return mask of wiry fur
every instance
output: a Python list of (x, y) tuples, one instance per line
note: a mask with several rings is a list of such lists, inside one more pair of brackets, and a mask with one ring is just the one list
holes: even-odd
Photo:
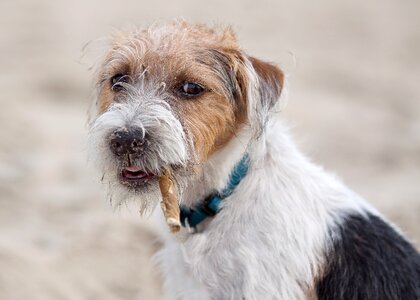
[[(183, 233), (181, 238), (185, 249), (185, 259), (190, 272), (212, 292), (212, 299), (261, 299), (263, 294), (265, 299), (304, 299), (306, 293), (313, 288), (315, 277), (321, 272), (324, 261), (324, 251), (332, 244), (327, 230), (335, 227), (340, 221), (340, 216), (353, 211), (363, 214), (365, 206), (359, 197), (347, 189), (333, 177), (324, 173), (322, 169), (313, 165), (299, 153), (289, 138), (284, 126), (276, 121), (272, 121), (267, 124), (265, 133), (260, 138), (258, 143), (248, 146), (251, 164), (251, 169), (232, 195), (223, 202), (223, 210), (213, 219), (200, 225), (198, 234)], [(239, 160), (247, 147), (238, 139), (234, 139), (224, 150), (223, 157), (215, 157), (215, 165), (211, 160), (204, 171), (208, 178), (190, 183), (194, 190), (208, 190), (215, 186), (220, 186), (219, 191), (226, 184), (232, 165)], [(175, 254), (167, 253), (168, 249), (163, 249), (160, 255), (164, 256), (162, 265), (169, 267), (166, 259), (174, 260)], [(176, 291), (169, 280), (168, 284), (171, 288), (171, 295), (189, 293), (181, 285)], [(170, 266), (171, 270), (178, 269), (178, 261), (175, 266)], [(226, 179), (223, 183), (219, 182), (220, 178)], [(187, 191), (184, 199), (189, 199)]]
[[(109, 135), (117, 129), (132, 127), (140, 129), (143, 139), (147, 133), (149, 137), (148, 152), (140, 159), (136, 159), (133, 163), (140, 166), (142, 170), (159, 173), (162, 165), (184, 165), (188, 157), (188, 146), (183, 129), (179, 121), (174, 115), (169, 105), (163, 100), (164, 96), (157, 93), (146, 94), (143, 88), (137, 88), (126, 85), (125, 103), (115, 103), (110, 106), (107, 111), (96, 118), (89, 131), (89, 155), (100, 171), (102, 181), (107, 184), (109, 197), (115, 205), (119, 205), (124, 201), (138, 197), (137, 193), (122, 186), (118, 181), (118, 173), (124, 165), (115, 160), (109, 146)], [(151, 193), (141, 201), (140, 211), (144, 212), (153, 208), (159, 198), (159, 192), (156, 185), (149, 192)]]
[[(165, 243), (155, 258), (163, 273), (168, 299), (317, 299), (329, 299), (332, 290), (340, 288), (340, 283), (352, 266), (340, 264), (338, 270), (335, 258), (348, 257), (337, 252), (346, 250), (339, 246), (350, 215), (368, 220), (368, 216), (382, 217), (362, 199), (343, 185), (339, 180), (305, 158), (293, 144), (285, 127), (275, 115), (284, 104), (284, 76), (277, 67), (246, 55), (237, 46), (233, 33), (229, 30), (218, 31), (199, 25), (192, 25), (182, 22), (118, 36), (98, 75), (100, 116), (92, 123), (90, 132), (91, 152), (98, 162), (105, 181), (110, 187), (110, 193), (120, 201), (126, 198), (140, 198), (143, 208), (151, 206), (149, 199), (159, 200), (156, 186), (151, 194), (150, 190), (132, 191), (118, 183), (117, 174), (121, 167), (111, 155), (107, 138), (114, 129), (131, 125), (140, 128), (142, 132), (152, 136), (153, 147), (147, 151), (146, 158), (135, 162), (141, 168), (159, 173), (162, 167), (169, 165), (174, 169), (181, 204), (192, 207), (209, 195), (223, 190), (236, 163), (248, 152), (250, 165), (248, 173), (231, 195), (222, 201), (222, 210), (217, 215), (202, 222), (194, 233), (185, 228), (175, 236), (170, 234), (159, 210), (154, 211)], [(183, 81), (197, 81), (208, 87), (208, 93), (193, 99), (181, 99), (172, 88)], [(107, 82), (116, 71), (131, 76), (131, 84), (126, 86), (126, 94), (115, 95), (111, 93)], [(392, 289), (393, 295), (381, 294), (381, 286), (372, 287), (367, 283), (362, 287), (347, 286), (349, 299), (358, 299), (350, 294), (352, 290), (375, 288), (380, 300), (398, 295), (398, 288)], [(375, 265), (369, 268), (370, 276), (375, 276), (375, 267), (386, 271), (388, 267)], [(412, 266), (419, 269), (420, 261), (414, 256)], [(377, 282), (393, 279), (379, 277)], [(413, 295), (417, 292), (411, 289), (406, 295)], [(357, 239), (345, 243), (358, 243)], [(418, 278), (405, 278), (414, 282)], [(394, 230), (386, 224), (386, 230)], [(332, 280), (323, 281), (326, 276)]]

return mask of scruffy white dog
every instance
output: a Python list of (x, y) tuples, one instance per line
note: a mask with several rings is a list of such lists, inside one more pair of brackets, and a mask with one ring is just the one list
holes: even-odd
[(171, 235), (163, 221), (162, 232), (166, 242), (156, 257), (164, 275), (167, 297), (173, 299), (420, 299), (420, 258), (416, 250), (405, 238), (362, 199), (329, 174), (302, 155), (290, 139), (286, 129), (275, 115), (283, 105), (284, 76), (281, 70), (273, 65), (247, 55), (238, 46), (234, 35), (229, 28), (212, 28), (180, 22), (113, 35), (111, 48), (98, 69), (96, 112), (89, 131), (90, 153), (100, 170), (101, 178), (108, 188), (109, 196), (116, 205), (133, 198), (140, 203), (142, 212), (150, 212), (160, 200), (158, 179), (165, 167), (173, 171), (181, 209), (181, 220), (184, 226), (179, 234)]

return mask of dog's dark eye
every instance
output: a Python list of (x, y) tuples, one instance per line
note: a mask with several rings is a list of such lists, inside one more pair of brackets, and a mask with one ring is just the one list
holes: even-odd
[(127, 83), (129, 79), (129, 76), (127, 75), (121, 74), (117, 74), (111, 78), (111, 89), (114, 91), (119, 91), (123, 89), (123, 86), (120, 84), (123, 83)]
[(186, 82), (181, 86), (180, 91), (183, 94), (187, 96), (197, 96), (203, 93), (204, 89), (202, 86), (196, 83), (188, 82)]

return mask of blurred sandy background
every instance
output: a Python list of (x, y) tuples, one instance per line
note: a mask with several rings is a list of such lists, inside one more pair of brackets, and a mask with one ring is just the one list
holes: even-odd
[(157, 245), (151, 229), (138, 218), (136, 211), (126, 209), (113, 213), (91, 171), (87, 168), (85, 148), (86, 134), (85, 122), (90, 93), (90, 74), (87, 63), (80, 61), (82, 47), (87, 42), (106, 35), (114, 28), (121, 28), (131, 24), (144, 25), (181, 16), (193, 21), (233, 24), (238, 31), (241, 44), (253, 55), (279, 64), (290, 74), (290, 102), (284, 113), (301, 148), (316, 161), (337, 174), (404, 230), (410, 238), (420, 241), (420, 20), (420, 2), (415, 0), (395, 1), (380, 0), (360, 1), (225, 1), (91, 1), (1, 0), (0, 5), (0, 175), (0, 299), (161, 299), (160, 286), (149, 260)]

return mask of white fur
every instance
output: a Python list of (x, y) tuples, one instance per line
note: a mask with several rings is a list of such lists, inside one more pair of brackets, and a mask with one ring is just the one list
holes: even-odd
[(164, 274), (168, 299), (261, 299), (305, 299), (311, 290), (315, 276), (323, 265), (325, 252), (332, 241), (329, 233), (342, 219), (341, 215), (353, 212), (363, 214), (368, 210), (372, 210), (362, 199), (344, 186), (337, 179), (306, 159), (293, 144), (284, 125), (272, 116), (265, 124), (265, 129), (256, 140), (253, 128), (245, 126), (229, 144), (214, 155), (203, 168), (203, 173), (195, 180), (190, 182), (181, 201), (191, 207), (209, 193), (222, 190), (227, 183), (230, 171), (247, 150), (250, 160), (250, 170), (231, 196), (225, 199), (220, 213), (200, 224), (196, 233), (183, 229), (176, 239), (166, 233), (166, 246), (156, 255)]
[[(113, 131), (130, 127), (140, 129), (143, 133), (152, 136), (154, 141), (145, 157), (135, 162), (142, 170), (159, 173), (162, 167), (170, 164), (179, 165), (184, 164), (188, 157), (188, 147), (182, 126), (171, 110), (170, 106), (165, 101), (161, 100), (154, 94), (140, 94), (133, 91), (123, 102), (111, 105), (109, 109), (94, 120), (90, 127), (89, 134), (89, 157), (99, 170), (102, 181), (106, 184), (111, 202), (119, 206), (122, 202), (139, 197), (136, 193), (121, 185), (118, 178), (119, 167), (109, 147), (109, 137)], [(143, 195), (140, 203), (140, 211), (145, 213), (153, 209), (160, 198), (160, 193), (156, 184), (154, 185), (145, 198)]]
[[(205, 299), (205, 297), (188, 297), (191, 278), (195, 278), (198, 286), (206, 286), (205, 294), (210, 293), (212, 299), (299, 299), (305, 299), (305, 294), (311, 287), (314, 278), (323, 262), (323, 256), (329, 244), (328, 233), (340, 219), (340, 214), (356, 211), (363, 214), (367, 207), (359, 197), (349, 190), (333, 177), (311, 163), (295, 148), (282, 124), (274, 119), (267, 124), (265, 134), (248, 150), (251, 169), (232, 195), (223, 201), (223, 208), (217, 216), (201, 225), (198, 233), (190, 233), (185, 228), (177, 240), (167, 237), (167, 246), (157, 255), (167, 257), (161, 260), (164, 267), (168, 295), (184, 295), (184, 299)], [(222, 151), (226, 154), (231, 150), (232, 155), (223, 155), (224, 161), (217, 155), (206, 167), (208, 177), (214, 174), (213, 183), (222, 178), (227, 179), (233, 164), (240, 159), (245, 148), (241, 141), (235, 139)], [(177, 273), (170, 270), (185, 270), (188, 286), (184, 286)], [(205, 182), (213, 182), (209, 177)], [(200, 185), (201, 181), (190, 185)]]

